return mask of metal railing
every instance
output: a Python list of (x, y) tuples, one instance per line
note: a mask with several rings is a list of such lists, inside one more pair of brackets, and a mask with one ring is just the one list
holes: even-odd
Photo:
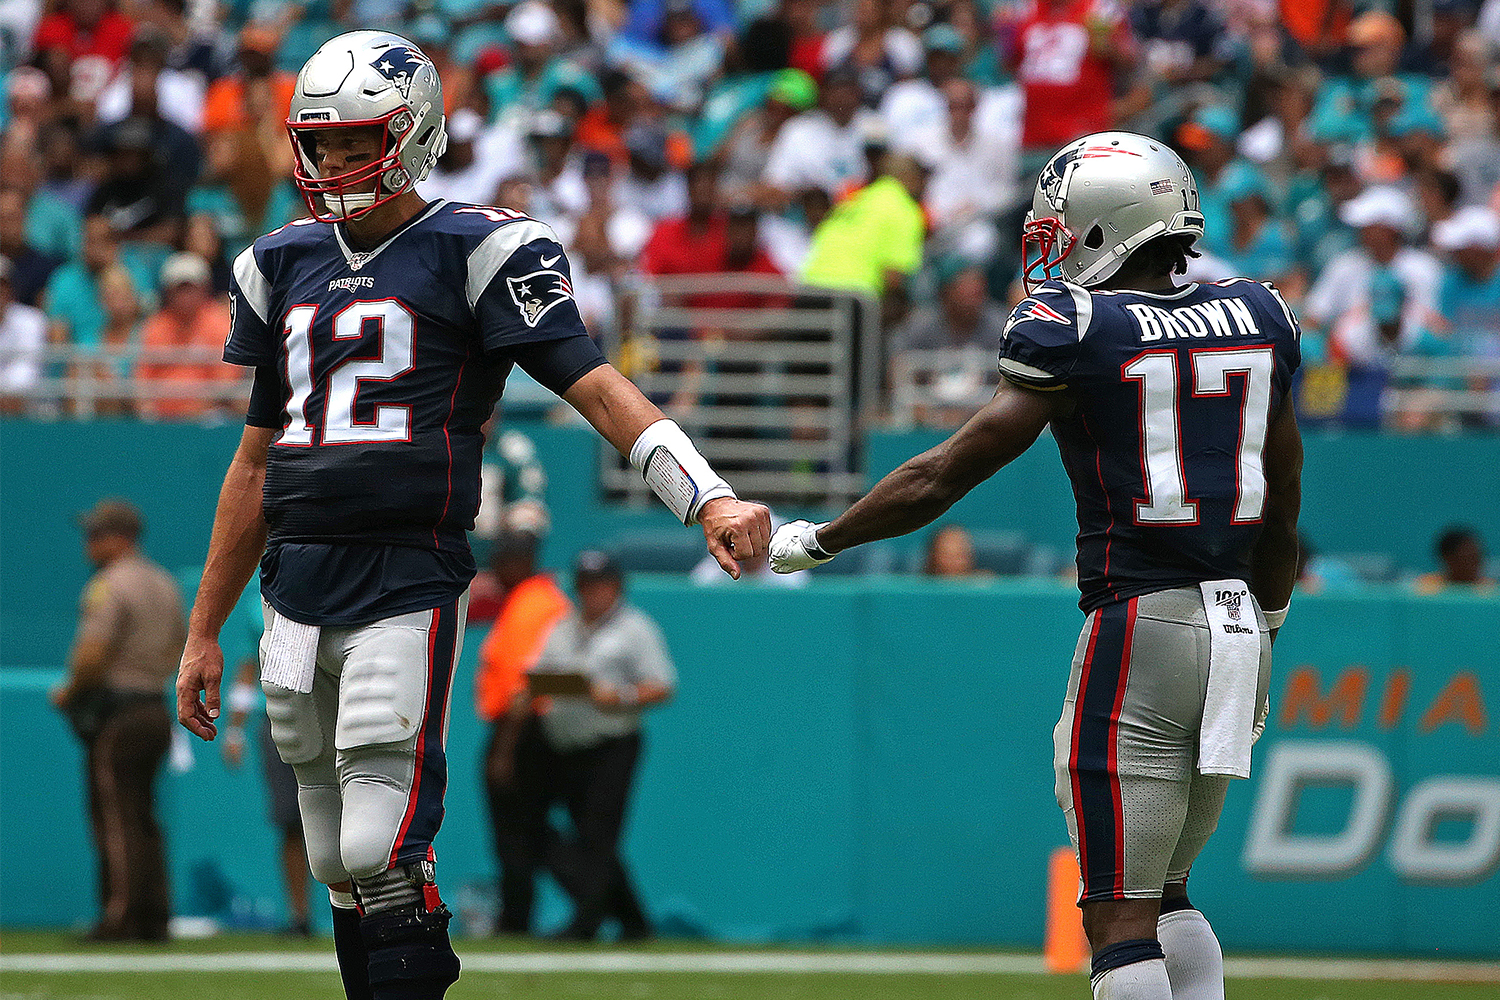
[[(42, 418), (86, 419), (99, 416), (128, 416), (167, 420), (202, 420), (243, 416), (252, 380), (251, 371), (223, 363), (219, 349), (202, 346), (159, 348), (62, 345), (48, 345), (36, 358), (38, 376), (23, 392), (12, 392), (3, 397), (6, 410)], [(168, 377), (152, 369), (156, 366), (183, 366), (194, 366), (201, 370), (191, 377)]]
[[(847, 501), (865, 489), (860, 435), (870, 416), (879, 408), (883, 357), (877, 304), (867, 295), (795, 285), (774, 276), (729, 274), (665, 277), (625, 291), (621, 301), (622, 331), (604, 345), (611, 358), (633, 358), (625, 373), (692, 436), (701, 451), (744, 494), (775, 501), (826, 503)], [(645, 504), (652, 495), (638, 473), (610, 448), (600, 448), (601, 481), (609, 494)]]
[(993, 396), (1000, 378), (995, 353), (977, 346), (912, 350), (893, 354), (890, 364), (890, 422), (899, 428), (917, 424), (946, 426), (955, 425), (980, 408)]
[(1385, 423), (1399, 427), (1435, 423), (1441, 428), (1456, 425), (1471, 427), (1500, 427), (1500, 357), (1455, 357), (1441, 358), (1398, 356), (1390, 361), (1387, 382), (1381, 397), (1381, 408)]

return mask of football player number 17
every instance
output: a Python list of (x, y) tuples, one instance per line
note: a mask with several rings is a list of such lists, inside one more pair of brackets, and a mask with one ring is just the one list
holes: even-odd
[[(349, 359), (333, 367), (327, 375), (324, 399), (321, 442), (325, 444), (374, 443), (410, 440), (410, 408), (404, 405), (376, 404), (372, 421), (355, 420), (355, 400), (361, 381), (391, 381), (413, 369), (415, 319), (410, 311), (396, 299), (351, 302), (333, 318), (333, 340), (357, 340), (365, 335), (368, 324), (374, 324), (375, 357)], [(313, 445), (313, 426), (307, 416), (308, 402), (315, 389), (310, 331), (317, 306), (299, 304), (288, 311), (285, 322), (287, 373), (291, 391), (287, 407), (288, 423), (278, 443), (285, 445)]]
[[(1142, 429), (1142, 460), (1146, 497), (1135, 504), (1136, 523), (1193, 525), (1198, 523), (1198, 503), (1187, 496), (1179, 414), (1182, 391), (1178, 373), (1178, 353), (1174, 350), (1146, 351), (1121, 367), (1123, 379), (1139, 382)], [(1231, 395), (1231, 376), (1243, 377), (1236, 465), (1236, 498), (1233, 523), (1252, 523), (1261, 519), (1265, 498), (1263, 452), (1269, 423), (1274, 357), (1271, 347), (1193, 350), (1187, 353), (1193, 368), (1192, 398)]]

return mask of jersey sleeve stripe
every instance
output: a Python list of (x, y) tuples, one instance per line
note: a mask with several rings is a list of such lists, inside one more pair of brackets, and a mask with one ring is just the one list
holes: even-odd
[(233, 274), (244, 301), (249, 305), (262, 322), (269, 323), (270, 283), (261, 270), (252, 245), (244, 250), (236, 257), (232, 266)]
[(1082, 341), (1091, 323), (1093, 307), (1092, 297), (1089, 291), (1081, 286), (1070, 283), (1064, 283), (1064, 287), (1070, 292), (1075, 306), (1078, 340)]
[(535, 220), (525, 219), (499, 227), (485, 238), (468, 256), (466, 294), (470, 309), (474, 308), (490, 283), (518, 248), (535, 240), (545, 239), (561, 243), (551, 227)]
[(1008, 358), (1002, 357), (998, 362), (1000, 371), (1013, 380), (1031, 388), (1052, 389), (1063, 388), (1064, 384), (1059, 377), (1048, 371)]

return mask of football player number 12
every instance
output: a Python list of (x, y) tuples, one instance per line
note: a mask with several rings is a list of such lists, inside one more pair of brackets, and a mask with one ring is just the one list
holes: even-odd
[[(402, 405), (377, 404), (373, 421), (356, 421), (353, 409), (360, 381), (390, 381), (413, 369), (415, 319), (410, 311), (396, 299), (351, 302), (333, 318), (333, 340), (359, 339), (364, 335), (367, 323), (374, 323), (378, 354), (372, 358), (353, 358), (340, 363), (328, 372), (324, 403), (321, 442), (325, 444), (373, 443), (410, 440), (410, 407)], [(307, 416), (307, 403), (314, 389), (310, 332), (317, 305), (298, 305), (289, 310), (285, 319), (287, 373), (291, 391), (287, 407), (288, 423), (278, 443), (285, 445), (313, 445), (313, 427)]]
[[(1179, 358), (1176, 350), (1146, 351), (1121, 367), (1123, 379), (1139, 382), (1142, 429), (1142, 458), (1146, 496), (1134, 504), (1137, 524), (1198, 524), (1198, 503), (1187, 497), (1179, 415), (1182, 389), (1178, 371)], [(1268, 429), (1274, 359), (1271, 347), (1203, 349), (1187, 352), (1193, 369), (1192, 398), (1230, 395), (1231, 376), (1243, 376), (1236, 468), (1237, 487), (1233, 523), (1254, 523), (1262, 517), (1265, 499), (1263, 452)]]

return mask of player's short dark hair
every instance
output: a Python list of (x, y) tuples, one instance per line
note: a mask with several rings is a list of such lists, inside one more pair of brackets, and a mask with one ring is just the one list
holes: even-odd
[(1436, 552), (1440, 559), (1446, 559), (1455, 554), (1465, 542), (1472, 542), (1477, 545), (1481, 541), (1477, 531), (1471, 527), (1464, 525), (1453, 525), (1444, 529), (1438, 536), (1435, 547)]
[(1152, 238), (1134, 250), (1126, 260), (1131, 268), (1151, 277), (1168, 277), (1186, 272), (1188, 259), (1200, 257), (1201, 253), (1192, 247), (1195, 236), (1182, 234), (1169, 234)]

